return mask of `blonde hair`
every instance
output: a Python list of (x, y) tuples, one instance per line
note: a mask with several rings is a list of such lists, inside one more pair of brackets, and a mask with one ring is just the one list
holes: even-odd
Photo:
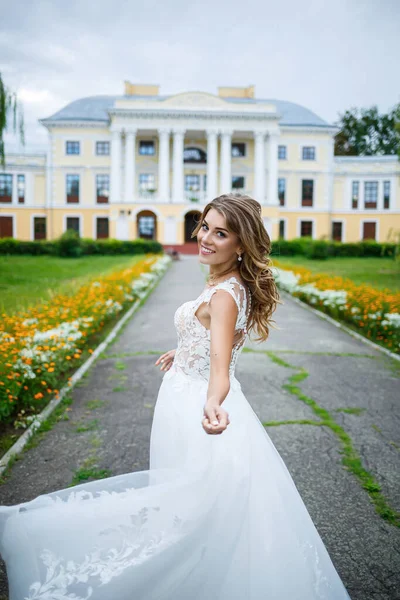
[[(203, 221), (210, 209), (213, 208), (225, 217), (228, 230), (236, 234), (243, 249), (242, 261), (238, 262), (238, 266), (241, 277), (251, 292), (252, 308), (249, 318), (248, 331), (253, 330), (259, 335), (254, 341), (265, 341), (269, 336), (269, 327), (280, 329), (271, 325), (276, 321), (270, 317), (276, 309), (278, 303), (282, 304), (271, 268), (272, 261), (269, 257), (271, 250), (272, 244), (261, 217), (261, 206), (259, 202), (249, 196), (236, 193), (222, 195), (214, 199), (206, 205), (194, 230), (191, 237), (195, 237), (199, 231)], [(221, 272), (219, 276), (229, 273), (232, 269), (228, 269), (225, 273)]]

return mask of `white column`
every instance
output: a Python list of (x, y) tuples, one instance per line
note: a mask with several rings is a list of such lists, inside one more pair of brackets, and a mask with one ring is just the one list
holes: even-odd
[(184, 203), (184, 165), (183, 160), (184, 138), (184, 130), (180, 129), (175, 129), (173, 132), (173, 196), (172, 201), (175, 203)]
[[(170, 198), (169, 183), (169, 156), (170, 134), (170, 129), (161, 129), (158, 131), (159, 135), (159, 152), (158, 175), (158, 197), (160, 202), (169, 202)], [(182, 160), (183, 162), (183, 155)]]
[(110, 193), (111, 203), (117, 203), (121, 202), (121, 153), (122, 147), (121, 130), (112, 130), (111, 153), (111, 170)]
[(265, 204), (265, 131), (258, 131), (254, 132), (255, 146), (254, 173), (254, 198), (261, 204)]
[[(52, 187), (53, 179), (53, 135), (49, 130), (48, 135), (48, 144), (47, 148), (46, 169), (46, 207), (48, 208), (52, 207), (52, 195), (53, 185)], [(62, 203), (66, 203), (65, 195), (62, 199)], [(64, 181), (65, 183), (65, 176)]]
[(220, 189), (220, 194), (226, 194), (231, 192), (232, 185), (231, 172), (231, 145), (232, 131), (223, 131), (221, 134), (222, 143), (221, 150), (221, 166)]
[(211, 201), (213, 199), (217, 196), (217, 138), (218, 134), (216, 130), (206, 130), (207, 142), (207, 189), (206, 193), (207, 201)]
[(269, 145), (268, 168), (268, 185), (267, 204), (271, 206), (279, 206), (278, 191), (278, 159), (277, 155), (278, 147), (278, 135), (275, 133), (270, 133), (269, 136), (268, 147)]
[(134, 193), (135, 171), (135, 150), (136, 130), (131, 129), (126, 131), (125, 144), (125, 191), (124, 198), (125, 202), (130, 203), (134, 202)]

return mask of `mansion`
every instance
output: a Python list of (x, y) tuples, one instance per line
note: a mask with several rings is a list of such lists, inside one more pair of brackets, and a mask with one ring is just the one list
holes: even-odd
[(286, 101), (256, 99), (254, 87), (240, 88), (220, 87), (217, 95), (195, 91), (166, 96), (160, 95), (158, 86), (125, 83), (124, 95), (88, 97), (76, 100), (40, 122), (48, 131), (47, 152), (7, 153), (5, 170), (0, 170), (0, 237), (12, 237), (23, 240), (55, 239), (70, 227), (86, 238), (131, 240), (139, 237), (156, 240), (168, 247), (198, 252), (190, 235), (205, 204), (220, 194), (234, 191), (251, 195), (260, 202), (265, 226), (272, 240), (309, 236), (313, 238), (351, 242), (367, 239), (392, 242), (400, 232), (400, 163), (397, 156), (355, 157), (334, 157), (334, 137), (338, 130), (305, 107)]

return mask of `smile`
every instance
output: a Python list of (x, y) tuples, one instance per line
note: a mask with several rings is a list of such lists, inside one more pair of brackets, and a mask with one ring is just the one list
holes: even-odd
[(202, 244), (201, 247), (201, 252), (204, 254), (210, 254), (216, 252), (211, 250), (210, 250), (205, 247)]

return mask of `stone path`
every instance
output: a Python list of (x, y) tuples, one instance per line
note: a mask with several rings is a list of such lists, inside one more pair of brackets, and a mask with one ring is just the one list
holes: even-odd
[[(273, 316), (280, 331), (272, 330), (268, 341), (262, 344), (248, 343), (239, 359), (236, 375), (247, 398), (285, 461), (352, 600), (400, 600), (400, 531), (378, 515), (368, 493), (354, 473), (342, 464), (344, 446), (339, 433), (349, 434), (350, 447), (361, 456), (363, 466), (382, 487), (391, 509), (400, 509), (400, 454), (399, 449), (400, 413), (398, 393), (399, 367), (389, 359), (285, 297)], [(88, 475), (111, 475), (148, 468), (150, 434), (153, 410), (163, 374), (154, 364), (159, 354), (177, 346), (172, 314), (179, 304), (197, 296), (204, 287), (206, 271), (199, 265), (197, 257), (183, 257), (181, 261), (174, 263), (143, 306), (125, 326), (103, 356), (99, 358), (82, 382), (71, 391), (73, 402), (62, 409), (53, 427), (13, 467), (10, 475), (0, 489), (0, 505), (28, 501), (39, 494), (66, 487)], [(7, 599), (6, 575), (0, 567), (0, 600)]]

